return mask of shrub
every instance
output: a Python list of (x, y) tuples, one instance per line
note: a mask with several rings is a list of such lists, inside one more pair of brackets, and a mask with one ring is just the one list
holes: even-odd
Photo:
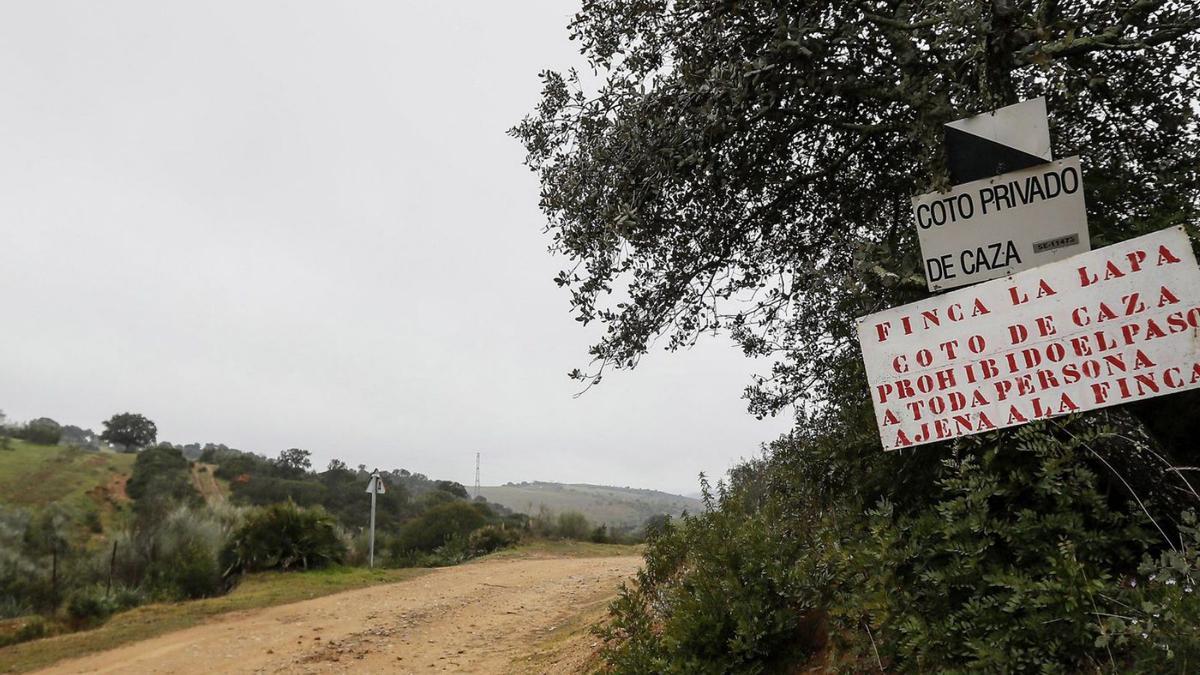
[[(716, 672), (829, 668), (906, 672), (1095, 671), (1140, 672), (1187, 671), (1200, 655), (1196, 626), (1200, 613), (1195, 580), (1200, 580), (1200, 529), (1188, 511), (1171, 511), (1170, 490), (1137, 489), (1149, 513), (1162, 515), (1155, 524), (1130, 496), (1129, 485), (1140, 485), (1137, 467), (1121, 470), (1122, 480), (1099, 457), (1153, 467), (1144, 457), (1145, 439), (1128, 430), (1117, 433), (1095, 417), (1070, 419), (1069, 433), (1057, 424), (1033, 424), (991, 439), (964, 440), (934, 467), (922, 466), (937, 478), (920, 490), (894, 490), (895, 500), (874, 498), (874, 508), (862, 508), (828, 486), (830, 445), (780, 444), (766, 460), (749, 462), (733, 472), (733, 484), (713, 499), (706, 489), (706, 513), (678, 519), (649, 541), (645, 568), (614, 604), (604, 655), (616, 672)], [(897, 485), (914, 478), (904, 469), (925, 459), (916, 454), (910, 458), (872, 458), (872, 462), (897, 462), (886, 474)]]
[(651, 516), (644, 521), (642, 528), (644, 538), (648, 540), (652, 539), (668, 531), (671, 526), (671, 515), (660, 515)]
[(146, 600), (146, 595), (139, 589), (134, 587), (118, 586), (112, 590), (110, 596), (113, 604), (117, 611), (123, 611), (142, 605)]
[(559, 515), (557, 521), (555, 531), (556, 535), (560, 538), (576, 540), (587, 540), (591, 531), (591, 526), (586, 517), (581, 513), (574, 511), (567, 511)]
[(176, 508), (156, 529), (153, 555), (148, 575), (152, 586), (161, 595), (183, 599), (206, 597), (218, 594), (223, 588), (220, 564), (220, 554), (229, 539), (231, 529), (207, 510)]
[(516, 545), (520, 539), (520, 532), (498, 524), (487, 525), (472, 532), (468, 538), (468, 547), (473, 555), (483, 555), (498, 550)]
[(96, 508), (92, 507), (87, 509), (84, 513), (82, 520), (85, 527), (91, 532), (95, 534), (99, 534), (103, 532), (103, 525), (100, 513)]
[(222, 555), (223, 565), (227, 573), (278, 569), (285, 570), (297, 568), (306, 569), (317, 568), (341, 562), (346, 554), (346, 546), (337, 529), (335, 520), (320, 508), (303, 508), (289, 501), (255, 509), (248, 515), (244, 524), (236, 530)]
[(194, 490), (188, 477), (189, 463), (180, 450), (170, 445), (162, 444), (147, 448), (137, 455), (126, 489), (130, 497), (136, 500), (151, 495), (168, 495), (181, 499), (194, 495)]
[[(612, 622), (601, 632), (606, 637), (604, 656), (614, 672), (640, 672), (717, 673), (762, 671), (782, 654), (801, 654), (818, 646), (808, 627), (816, 599), (829, 578), (814, 562), (822, 548), (804, 532), (785, 527), (777, 532), (778, 513), (758, 513), (748, 518), (736, 497), (723, 495), (710, 511), (698, 516), (685, 516), (662, 528), (648, 543), (645, 566), (637, 575), (637, 584), (624, 588), (612, 607)], [(797, 561), (806, 549), (814, 555), (807, 561)]]
[(127, 493), (135, 500), (134, 509), (139, 519), (153, 523), (180, 505), (199, 505), (202, 501), (192, 482), (189, 471), (190, 463), (177, 448), (163, 443), (138, 452), (127, 487)]
[[(290, 500), (301, 506), (312, 506), (321, 505), (329, 497), (327, 488), (314, 480), (283, 478), (255, 474), (242, 481), (236, 481), (232, 485), (234, 495), (247, 503), (257, 505), (266, 505)], [(362, 497), (362, 488), (360, 483), (354, 493), (354, 497)], [(359, 512), (364, 511), (360, 501)]]
[(78, 626), (94, 624), (102, 622), (118, 610), (118, 606), (114, 599), (106, 594), (103, 588), (92, 586), (75, 590), (69, 596), (66, 605), (66, 611), (73, 624)]
[(1100, 621), (1096, 646), (1127, 654), (1125, 669), (1130, 672), (1147, 672), (1167, 670), (1164, 665), (1169, 662), (1182, 671), (1188, 670), (1189, 664), (1200, 663), (1200, 601), (1196, 600), (1197, 584), (1200, 579), (1200, 525), (1194, 512), (1188, 509), (1181, 516), (1179, 549), (1166, 549), (1156, 557), (1145, 555), (1133, 583), (1121, 584), (1117, 600), (1122, 609), (1111, 613)]
[(407, 551), (431, 552), (447, 543), (451, 538), (458, 537), (465, 542), (470, 533), (486, 524), (486, 518), (478, 509), (463, 501), (454, 501), (435, 506), (402, 527), (393, 546), (397, 554)]
[(38, 418), (17, 429), (16, 436), (31, 443), (43, 445), (56, 445), (62, 437), (62, 427), (56, 422), (48, 418)]
[(217, 595), (223, 590), (223, 577), (219, 562), (219, 550), (208, 546), (205, 541), (182, 542), (154, 568), (155, 583), (158, 587), (172, 592), (181, 599), (192, 599)]
[(439, 480), (434, 483), (436, 489), (443, 491), (462, 499), (469, 499), (469, 494), (464, 486), (456, 482), (443, 480)]
[(31, 522), (31, 516), (26, 510), (10, 507), (0, 506), (0, 618), (17, 617), (28, 613), (42, 600), (42, 565), (27, 549), (26, 535)]
[(440, 546), (434, 550), (432, 563), (439, 566), (444, 565), (456, 565), (466, 561), (472, 556), (467, 537), (456, 534), (450, 537)]
[(556, 536), (556, 523), (553, 511), (543, 504), (540, 504), (537, 513), (531, 516), (529, 520), (529, 528), (535, 537), (547, 538)]
[(111, 567), (115, 581), (124, 586), (141, 588), (154, 597), (172, 600), (214, 596), (225, 589), (220, 556), (239, 520), (241, 511), (235, 507), (219, 506), (212, 508), (193, 509), (186, 507), (176, 507), (157, 522), (140, 520), (134, 529), (115, 530), (106, 542), (91, 557), (92, 577), (106, 580)]

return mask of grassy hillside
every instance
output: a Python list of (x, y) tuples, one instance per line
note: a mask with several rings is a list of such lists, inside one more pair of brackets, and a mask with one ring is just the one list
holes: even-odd
[(663, 514), (676, 515), (683, 511), (695, 513), (702, 509), (699, 500), (659, 491), (583, 484), (569, 484), (533, 482), (481, 487), (481, 495), (488, 500), (520, 512), (536, 514), (543, 505), (554, 512), (575, 511), (583, 513), (592, 523), (604, 523), (612, 527), (638, 526), (651, 516)]
[(0, 504), (28, 507), (41, 507), (54, 503), (83, 512), (98, 510), (102, 518), (122, 506), (127, 500), (124, 487), (135, 458), (133, 454), (119, 454), (85, 451), (69, 447), (37, 445), (13, 439), (10, 450), (0, 450)]

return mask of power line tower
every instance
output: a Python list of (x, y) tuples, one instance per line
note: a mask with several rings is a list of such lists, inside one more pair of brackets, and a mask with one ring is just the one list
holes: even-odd
[(474, 497), (477, 498), (480, 496), (481, 489), (480, 488), (480, 454), (478, 451), (476, 454), (475, 489), (474, 490)]

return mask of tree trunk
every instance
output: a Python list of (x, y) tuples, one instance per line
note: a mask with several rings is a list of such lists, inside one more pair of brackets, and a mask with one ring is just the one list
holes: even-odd
[(1022, 13), (1014, 0), (982, 0), (989, 6), (982, 11), (988, 20), (984, 22), (985, 27), (990, 27), (984, 40), (984, 59), (979, 76), (979, 92), (981, 100), (986, 109), (993, 109), (1016, 103), (1017, 94), (1012, 75), (1012, 48), (1014, 41), (1014, 32), (1019, 26)]

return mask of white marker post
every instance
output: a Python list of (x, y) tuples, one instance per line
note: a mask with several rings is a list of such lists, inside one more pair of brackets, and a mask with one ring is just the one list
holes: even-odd
[(370, 528), (369, 539), (369, 567), (373, 568), (375, 541), (375, 531), (376, 495), (385, 493), (384, 484), (377, 469), (371, 474), (366, 491), (371, 494)]

